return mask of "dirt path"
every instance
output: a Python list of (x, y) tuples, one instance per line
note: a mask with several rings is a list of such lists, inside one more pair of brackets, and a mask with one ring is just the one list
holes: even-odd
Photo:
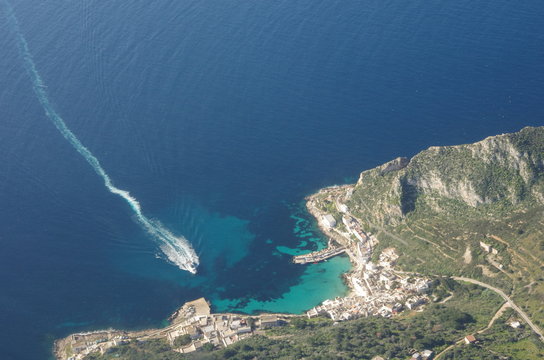
[(478, 331), (477, 332), (477, 333), (481, 333), (487, 331), (493, 324), (497, 319), (501, 317), (505, 310), (510, 307), (510, 304), (507, 302), (505, 302), (497, 311), (488, 324), (485, 328)]
[(443, 304), (450, 300), (453, 296), (453, 293), (452, 292), (448, 293), (450, 294), (449, 296), (439, 302), (441, 304)]
[(452, 279), (459, 281), (463, 281), (478, 285), (484, 287), (493, 291), (500, 295), (520, 316), (539, 337), (542, 342), (544, 342), (544, 336), (541, 329), (533, 323), (527, 314), (513, 302), (513, 300), (500, 289), (490, 285), (474, 279), (463, 277), (459, 277), (453, 276)]
[(481, 265), (479, 265), (475, 266), (482, 269), (482, 273), (484, 276), (493, 278), (497, 276), (498, 274), (491, 271), (488, 266), (479, 264)]
[(418, 235), (414, 233), (414, 236), (419, 239), (430, 244), (435, 247), (437, 251), (441, 253), (443, 256), (455, 261), (455, 259), (451, 256), (445, 253), (442, 249), (440, 245), (432, 241)]
[(519, 251), (523, 253), (521, 254), (512, 247), (511, 244), (506, 241), (498, 236), (492, 234), (488, 234), (490, 237), (497, 241), (502, 243), (507, 246), (507, 248), (523, 262), (527, 263), (527, 261), (526, 257), (528, 257), (532, 259), (538, 266), (542, 266), (544, 265), (541, 261), (541, 260), (534, 256), (531, 252), (526, 249), (522, 247), (519, 247)]
[[(505, 302), (495, 313), (493, 317), (490, 320), (488, 324), (485, 328), (482, 329), (477, 331), (476, 333), (480, 334), (481, 333), (488, 330), (498, 318), (500, 318), (504, 312), (511, 305), (507, 302)], [(449, 346), (439, 353), (437, 355), (434, 360), (438, 360), (440, 358), (447, 352), (456, 346), (462, 344), (464, 341), (464, 337), (454, 342), (456, 343)]]
[[(421, 238), (426, 241), (430, 242), (436, 246), (448, 248), (451, 251), (455, 253), (459, 251), (459, 250), (454, 248), (447, 244), (448, 243), (442, 242), (441, 244), (437, 244), (421, 236), (416, 235), (416, 236)], [(420, 231), (426, 232), (428, 233), (432, 236), (437, 237), (444, 236), (440, 233), (436, 234), (432, 234), (428, 231), (427, 231), (421, 226), (416, 224), (412, 224), (411, 226), (416, 228)], [(411, 227), (409, 226), (407, 227), (411, 229)]]

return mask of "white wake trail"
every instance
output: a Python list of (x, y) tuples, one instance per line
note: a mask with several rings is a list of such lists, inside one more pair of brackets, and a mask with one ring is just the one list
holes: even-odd
[(199, 263), (199, 259), (193, 248), (185, 238), (176, 236), (163, 226), (160, 222), (148, 218), (143, 214), (140, 203), (128, 191), (115, 187), (110, 177), (102, 167), (99, 161), (81, 142), (67, 126), (62, 118), (54, 109), (47, 94), (45, 85), (36, 67), (27, 42), (22, 33), (17, 19), (11, 6), (8, 1), (4, 0), (3, 2), (8, 21), (16, 37), (19, 50), (24, 62), (24, 66), (32, 82), (33, 89), (46, 114), (66, 140), (77, 150), (103, 180), (106, 187), (110, 192), (119, 196), (127, 202), (135, 214), (139, 224), (150, 234), (170, 261), (177, 265), (180, 269), (188, 271), (194, 274)]

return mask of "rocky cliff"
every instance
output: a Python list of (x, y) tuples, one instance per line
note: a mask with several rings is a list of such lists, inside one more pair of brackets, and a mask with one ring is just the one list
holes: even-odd
[(450, 206), (491, 209), (495, 206), (514, 206), (529, 202), (544, 204), (544, 127), (527, 127), (518, 132), (490, 137), (473, 144), (428, 148), (410, 159), (398, 158), (377, 168), (362, 172), (347, 205), (364, 213), (369, 220), (377, 224), (399, 224), (410, 214), (419, 210), (442, 212), (450, 210)]

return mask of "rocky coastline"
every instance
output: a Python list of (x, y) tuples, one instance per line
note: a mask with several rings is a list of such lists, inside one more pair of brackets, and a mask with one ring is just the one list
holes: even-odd
[[(423, 293), (428, 289), (428, 280), (418, 279), (417, 284), (421, 289), (417, 290), (411, 283), (409, 292), (405, 293), (385, 288), (384, 281), (403, 280), (398, 276), (411, 277), (393, 273), (392, 268), (395, 257), (394, 250), (390, 249), (388, 255), (382, 258), (382, 265), (375, 266), (369, 261), (373, 246), (378, 240), (370, 234), (366, 234), (360, 229), (355, 237), (349, 232), (343, 232), (335, 226), (328, 226), (321, 220), (328, 214), (319, 208), (323, 197), (333, 199), (338, 203), (341, 197), (350, 192), (353, 185), (328, 187), (307, 198), (307, 209), (316, 219), (322, 232), (330, 239), (328, 247), (334, 250), (341, 249), (336, 255), (343, 253), (348, 255), (353, 266), (352, 270), (344, 275), (344, 280), (350, 291), (346, 296), (327, 300), (306, 312), (305, 316), (312, 317), (320, 315), (329, 317), (336, 321), (341, 321), (371, 315), (391, 316), (403, 310), (409, 294)], [(216, 347), (225, 347), (250, 336), (261, 333), (267, 328), (285, 325), (294, 314), (263, 314), (254, 316), (225, 313), (212, 314), (208, 302), (202, 298), (184, 304), (168, 318), (170, 325), (161, 329), (152, 329), (137, 331), (129, 331), (110, 329), (72, 334), (55, 342), (54, 347), (55, 358), (59, 360), (81, 360), (93, 352), (105, 353), (113, 347), (125, 344), (163, 338), (173, 345), (176, 338), (189, 335), (191, 341), (184, 346), (176, 347), (174, 351), (185, 353), (194, 351), (209, 343)], [(375, 275), (384, 274), (383, 264), (388, 274), (375, 284), (363, 277), (364, 271)], [(409, 308), (414, 308), (427, 302), (427, 297), (420, 295), (408, 301)], [(354, 227), (360, 228), (353, 222)], [(352, 238), (359, 240), (355, 243)]]

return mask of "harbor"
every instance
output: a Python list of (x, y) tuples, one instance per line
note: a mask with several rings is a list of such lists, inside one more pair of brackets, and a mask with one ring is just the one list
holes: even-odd
[(335, 244), (330, 238), (329, 243), (327, 248), (317, 251), (306, 254), (294, 256), (292, 261), (297, 264), (302, 264), (315, 263), (323, 261), (346, 252), (346, 246), (339, 246)]
[(341, 321), (369, 316), (392, 317), (405, 309), (412, 310), (417, 309), (429, 302), (428, 292), (430, 288), (431, 282), (428, 278), (405, 273), (396, 270), (395, 266), (399, 255), (393, 247), (381, 249), (373, 261), (372, 256), (379, 242), (376, 236), (363, 230), (362, 221), (354, 215), (346, 204), (352, 194), (351, 186), (333, 186), (322, 190), (308, 198), (307, 205), (308, 210), (318, 221), (319, 228), (329, 237), (328, 247), (320, 251), (294, 257), (293, 262), (300, 264), (322, 261), (331, 257), (345, 252), (350, 258), (354, 269), (343, 276), (352, 291), (346, 296), (327, 300), (306, 312), (307, 317), (326, 316), (335, 321)]

